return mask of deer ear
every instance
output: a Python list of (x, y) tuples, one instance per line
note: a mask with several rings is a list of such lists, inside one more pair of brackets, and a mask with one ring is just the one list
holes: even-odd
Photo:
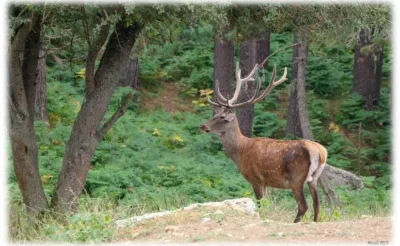
[(224, 120), (228, 122), (231, 122), (235, 117), (235, 115), (233, 114), (228, 114), (225, 118)]

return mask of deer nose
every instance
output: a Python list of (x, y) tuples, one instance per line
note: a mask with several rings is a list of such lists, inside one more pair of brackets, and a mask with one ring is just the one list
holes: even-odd
[(200, 125), (200, 128), (201, 132), (209, 132), (210, 131), (209, 127), (203, 124), (204, 125)]

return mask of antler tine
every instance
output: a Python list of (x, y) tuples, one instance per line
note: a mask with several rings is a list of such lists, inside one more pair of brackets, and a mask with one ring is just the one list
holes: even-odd
[[(216, 79), (215, 84), (216, 89), (214, 93), (216, 95), (215, 98), (216, 102), (213, 102), (207, 94), (207, 99), (209, 103), (215, 106), (224, 107), (230, 107), (229, 103), (229, 94), (227, 98), (226, 98), (223, 96), (222, 95), (219, 88), (219, 81), (217, 80)], [(220, 101), (224, 101), (228, 102), (226, 104)]]
[(239, 62), (237, 62), (236, 67), (236, 86), (233, 98), (232, 97), (229, 101), (230, 106), (231, 105), (237, 100), (240, 93), (241, 88), (242, 84), (247, 82), (250, 81), (254, 81), (254, 75), (259, 68), (260, 67), (259, 64), (255, 64), (255, 65), (251, 72), (245, 78), (241, 78), (241, 70), (239, 67)]
[(255, 93), (251, 99), (245, 102), (233, 105), (229, 105), (230, 108), (236, 108), (244, 106), (251, 104), (253, 104), (255, 99), (257, 96), (259, 92), (261, 87), (261, 82), (263, 81), (259, 80), (259, 83), (258, 81), (256, 91)]
[(212, 101), (208, 95), (207, 98), (207, 99), (209, 103), (215, 106), (220, 106), (218, 107), (225, 106), (220, 104), (219, 103), (219, 102), (217, 98), (215, 99), (217, 99), (217, 103)]
[(219, 81), (217, 80), (215, 81), (216, 93), (217, 91), (216, 96), (219, 97), (220, 100), (218, 101), (225, 101), (227, 100), (222, 94), (220, 91), (219, 86)]
[(276, 73), (276, 65), (275, 63), (274, 67), (269, 84), (265, 91), (256, 99), (252, 102), (255, 103), (256, 103), (260, 101), (266, 97), (272, 90), (273, 88), (287, 80), (286, 75), (287, 77), (287, 69), (285, 66), (284, 71), (284, 72), (281, 78), (277, 81), (275, 81)]

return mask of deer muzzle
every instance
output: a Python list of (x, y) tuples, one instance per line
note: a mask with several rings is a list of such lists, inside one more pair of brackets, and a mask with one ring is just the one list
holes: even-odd
[(202, 133), (206, 133), (210, 132), (210, 129), (207, 125), (203, 124), (204, 125), (200, 125), (200, 130)]

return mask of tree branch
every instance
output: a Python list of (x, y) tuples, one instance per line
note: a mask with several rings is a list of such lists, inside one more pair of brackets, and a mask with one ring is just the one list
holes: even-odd
[(265, 62), (269, 60), (270, 58), (271, 57), (277, 53), (281, 51), (292, 47), (297, 46), (301, 44), (301, 42), (300, 42), (293, 44), (282, 48), (275, 51), (268, 56), (259, 66), (259, 67), (263, 67)]
[(104, 17), (104, 24), (102, 20), (98, 37), (95, 39), (93, 36), (93, 41), (90, 46), (90, 43), (89, 45), (89, 49), (86, 62), (86, 71), (85, 75), (86, 87), (86, 97), (89, 97), (93, 92), (96, 86), (95, 79), (94, 81), (95, 67), (95, 62), (98, 54), (102, 46), (103, 46), (107, 39), (109, 33), (110, 25), (106, 18), (108, 18), (106, 13), (104, 9), (103, 13)]
[(89, 50), (91, 49), (92, 45), (90, 38), (89, 30), (88, 25), (87, 19), (88, 19), (85, 8), (84, 6), (81, 6), (81, 13), (83, 14), (84, 18), (82, 18), (82, 23), (84, 27), (84, 31), (89, 48)]
[(134, 96), (134, 93), (131, 92), (123, 97), (122, 99), (122, 103), (118, 108), (115, 113), (111, 116), (109, 120), (105, 123), (104, 124), (101, 129), (99, 129), (96, 133), (96, 135), (99, 140), (102, 139), (107, 132), (117, 120), (125, 114), (130, 103)]

